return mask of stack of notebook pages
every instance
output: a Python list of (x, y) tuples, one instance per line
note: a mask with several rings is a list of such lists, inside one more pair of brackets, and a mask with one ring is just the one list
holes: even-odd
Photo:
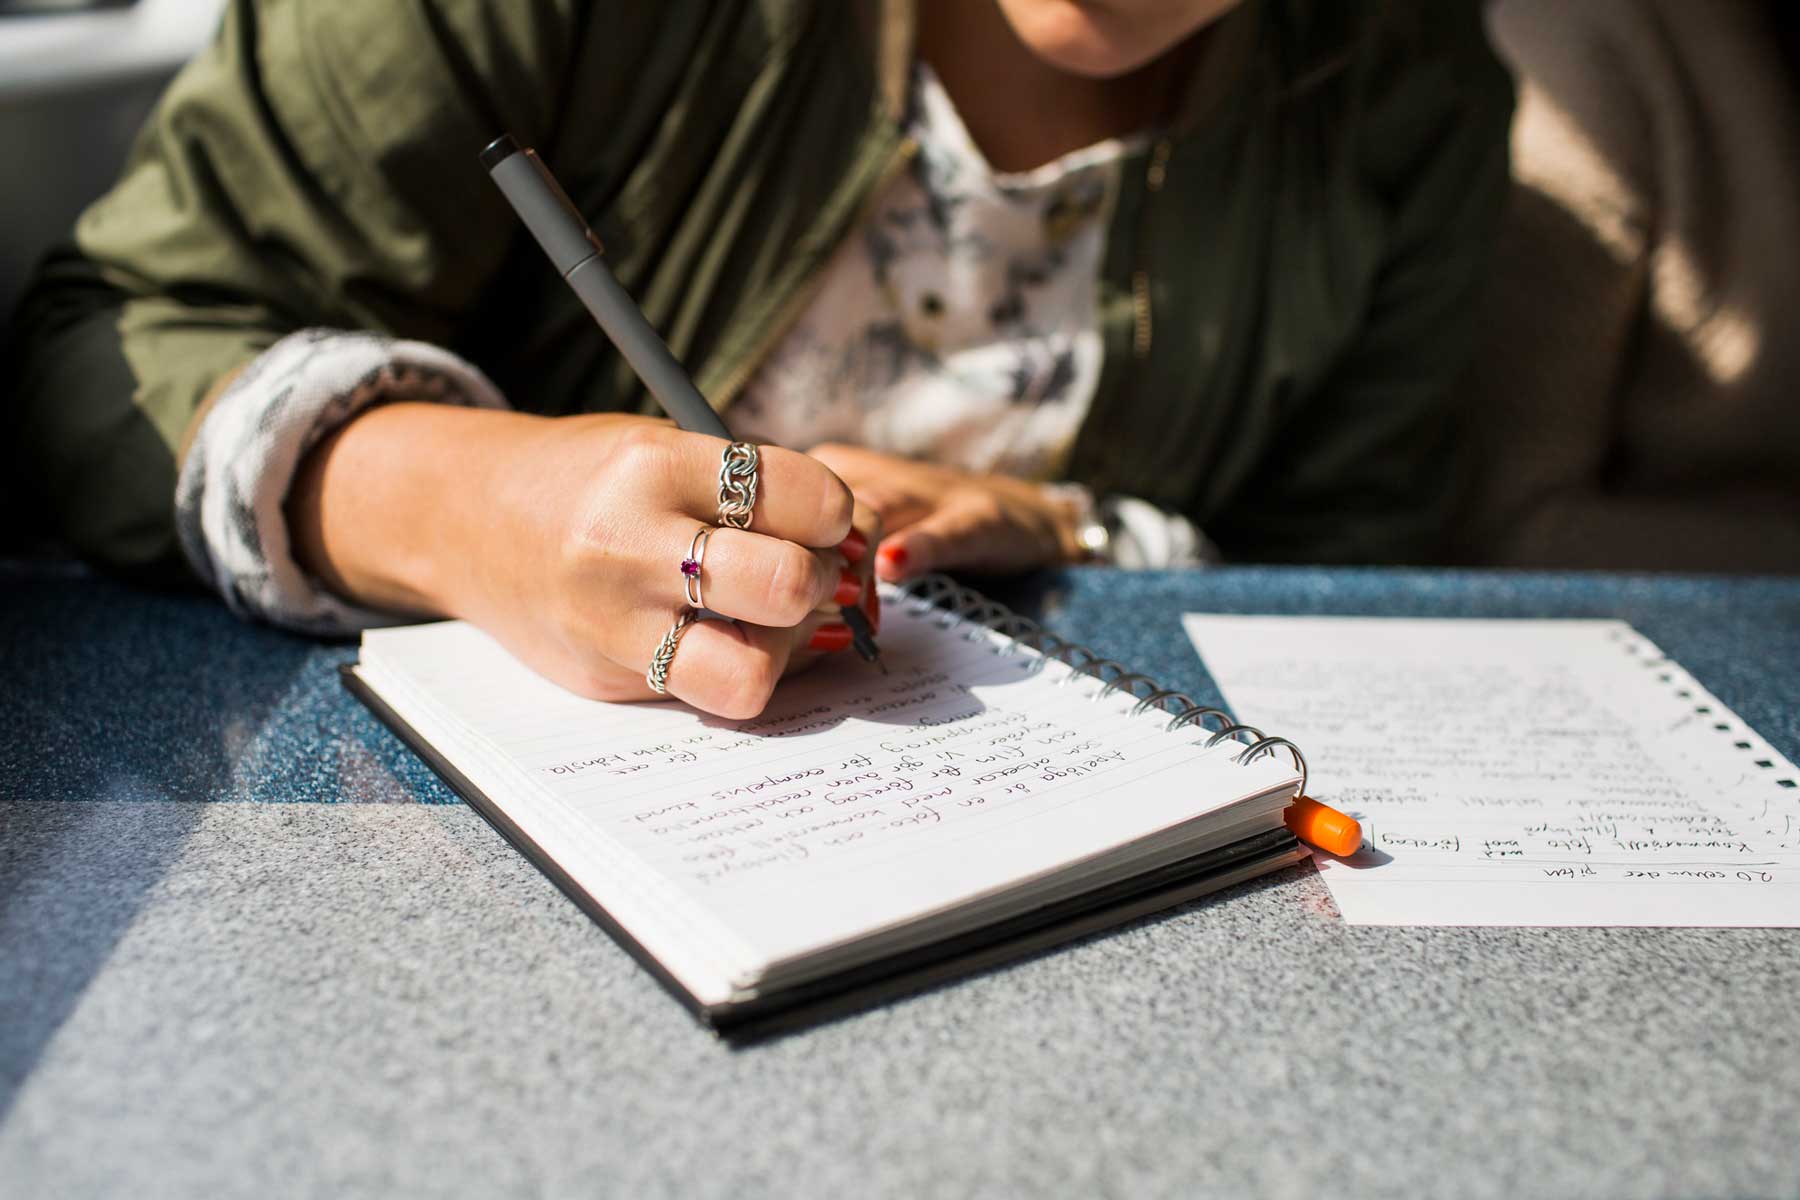
[(345, 681), (449, 783), (707, 1023), (723, 1029), (891, 994), (1127, 920), (1296, 861), (1303, 853), (1282, 825), (1282, 812), (1302, 784), (1298, 753), (1270, 738), (1216, 736), (1186, 701), (1085, 651), (1019, 632), (1029, 624), (947, 582), (932, 581), (924, 598), (886, 588), (882, 645), (887, 675), (846, 655), (784, 682), (766, 711), (750, 721), (721, 720), (678, 703), (614, 704), (581, 699), (536, 676), (479, 629), (456, 621), (371, 631)]

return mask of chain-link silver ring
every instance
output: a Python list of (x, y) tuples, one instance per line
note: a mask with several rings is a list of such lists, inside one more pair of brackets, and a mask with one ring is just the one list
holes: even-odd
[(667, 691), (667, 676), (679, 642), (686, 629), (696, 620), (697, 612), (691, 609), (680, 613), (671, 627), (661, 640), (653, 654), (645, 680), (654, 693), (664, 695)]
[(759, 452), (756, 446), (741, 442), (731, 442), (723, 453), (719, 476), (718, 499), (718, 518), (721, 525), (742, 529), (748, 529), (757, 497), (758, 483)]

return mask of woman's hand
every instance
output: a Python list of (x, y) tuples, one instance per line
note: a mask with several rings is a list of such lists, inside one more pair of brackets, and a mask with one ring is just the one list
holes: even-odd
[(1057, 499), (1036, 483), (1007, 476), (974, 473), (919, 462), (842, 444), (817, 446), (810, 454), (850, 486), (859, 503), (875, 511), (887, 532), (877, 556), (876, 573), (884, 580), (899, 582), (929, 571), (955, 569), (1000, 573), (1080, 561), (1084, 553), (1079, 537), (1078, 514), (1073, 506)]
[[(336, 592), (367, 605), (470, 619), (540, 673), (584, 697), (612, 700), (651, 698), (644, 673), (660, 640), (686, 605), (679, 566), (697, 529), (715, 524), (721, 441), (648, 418), (613, 414), (556, 418), (424, 404), (391, 404), (364, 412), (314, 449), (303, 462), (286, 504), (297, 559)], [(849, 488), (813, 458), (775, 448), (762, 449), (758, 495), (749, 530), (719, 528), (707, 543), (700, 582), (707, 607), (740, 622), (699, 621), (684, 633), (668, 673), (668, 692), (706, 711), (741, 720), (759, 713), (783, 673), (850, 641), (835, 606), (873, 600), (871, 548), (879, 532), (867, 515), (856, 532)]]

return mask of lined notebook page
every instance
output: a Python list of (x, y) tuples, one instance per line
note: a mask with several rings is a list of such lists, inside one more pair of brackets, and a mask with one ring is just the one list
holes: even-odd
[[(1170, 735), (1154, 715), (1130, 716), (1131, 696), (1095, 697), (1099, 685), (1029, 652), (1000, 653), (1005, 640), (973, 625), (939, 628), (940, 612), (917, 612), (890, 592), (881, 639), (888, 676), (846, 655), (783, 684), (763, 716), (730, 722), (672, 703), (618, 705), (581, 700), (530, 673), (476, 628), (452, 622), (366, 633), (360, 673), (453, 762), (481, 767), (488, 797), (539, 822), (535, 839), (629, 927), (628, 909), (642, 917), (633, 933), (661, 958), (667, 941), (691, 963), (707, 960), (741, 985), (770, 965), (929, 915), (1167, 830), (1186, 841), (1250, 821), (1228, 840), (1280, 824), (1275, 814), (1298, 783), (1291, 763), (1277, 756), (1237, 765), (1238, 744), (1204, 750), (1192, 730)], [(1149, 857), (1175, 855), (1167, 837), (1144, 848)], [(1253, 796), (1258, 802), (1219, 816), (1221, 810)]]
[(1792, 764), (1641, 634), (1619, 621), (1248, 617), (1189, 614), (1184, 620), (1191, 638), (1240, 719), (1269, 723), (1306, 746), (1315, 796), (1359, 815), (1371, 850), (1348, 864), (1321, 857), (1321, 873), (1350, 923), (1444, 925), (1660, 925), (1787, 926), (1800, 924), (1800, 775)]

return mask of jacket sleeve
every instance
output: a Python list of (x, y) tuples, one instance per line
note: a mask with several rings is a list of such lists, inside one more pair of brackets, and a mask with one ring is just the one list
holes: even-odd
[(1364, 81), (1353, 149), (1362, 184), (1381, 198), (1386, 236), (1358, 331), (1315, 387), (1283, 406), (1278, 451), (1259, 469), (1229, 522), (1211, 530), (1228, 550), (1288, 561), (1390, 563), (1441, 561), (1454, 556), (1445, 539), (1459, 503), (1466, 447), (1457, 384), (1471, 356), (1478, 330), (1480, 295), (1508, 186), (1512, 83), (1485, 42), (1473, 3), (1424, 7), (1425, 32), (1395, 37), (1361, 64)]
[(115, 569), (180, 572), (172, 513), (179, 452), (207, 393), (225, 376), (294, 330), (323, 325), (445, 344), (502, 260), (514, 225), (475, 159), (480, 147), (504, 129), (541, 144), (553, 135), (560, 93), (582, 14), (580, 0), (406, 0), (232, 0), (215, 42), (176, 77), (147, 124), (116, 187), (80, 217), (72, 242), (49, 257), (22, 306), (15, 332), (15, 378), (7, 407), (23, 482), (56, 532), (85, 556)]

